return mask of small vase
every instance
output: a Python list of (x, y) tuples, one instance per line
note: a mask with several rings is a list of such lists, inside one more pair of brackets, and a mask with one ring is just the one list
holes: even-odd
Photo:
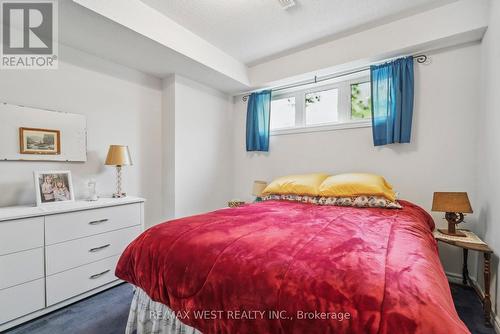
[(98, 197), (96, 191), (96, 183), (95, 179), (90, 179), (88, 183), (88, 190), (89, 194), (88, 201), (97, 201), (98, 199)]

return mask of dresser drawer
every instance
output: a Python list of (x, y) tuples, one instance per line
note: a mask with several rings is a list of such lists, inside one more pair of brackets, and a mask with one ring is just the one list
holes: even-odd
[(0, 289), (2, 289), (44, 277), (44, 270), (43, 266), (44, 260), (43, 247), (30, 250), (14, 253), (7, 255), (0, 256)]
[(34, 281), (12, 287), (6, 289), (0, 290), (0, 324), (1, 324), (41, 309), (45, 307), (45, 300), (44, 279), (39, 279)]
[(46, 245), (57, 243), (111, 231), (127, 227), (141, 224), (141, 204), (131, 204), (67, 213), (53, 215), (45, 217), (45, 231)]
[(46, 247), (46, 257), (47, 275), (51, 275), (62, 271), (100, 260), (115, 255), (120, 255), (128, 244), (141, 233), (141, 226), (135, 226), (127, 228), (92, 236), (52, 245)]
[(44, 246), (44, 217), (36, 217), (36, 218), (22, 219), (0, 222), (0, 255), (31, 249)]
[(114, 274), (119, 255), (96, 262), (59, 273), (51, 276), (47, 276), (46, 280), (47, 296), (47, 307), (75, 296), (93, 289), (118, 279)]

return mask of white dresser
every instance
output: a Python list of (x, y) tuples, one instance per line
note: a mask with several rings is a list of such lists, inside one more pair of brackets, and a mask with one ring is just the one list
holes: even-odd
[(115, 267), (120, 255), (128, 244), (142, 232), (144, 225), (143, 213), (144, 209), (144, 199), (132, 197), (118, 199), (104, 198), (94, 202), (80, 201), (44, 207), (16, 207), (0, 208), (0, 332), (11, 327), (64, 306), (108, 288), (121, 282), (114, 275)]

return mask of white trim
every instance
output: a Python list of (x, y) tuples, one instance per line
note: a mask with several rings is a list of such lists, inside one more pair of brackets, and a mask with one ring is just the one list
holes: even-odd
[(342, 123), (334, 123), (330, 124), (313, 126), (288, 128), (282, 129), (271, 130), (270, 135), (273, 136), (287, 135), (291, 134), (308, 133), (326, 131), (331, 131), (348, 129), (361, 128), (367, 128), (372, 126), (372, 122), (370, 118), (369, 120), (355, 121), (346, 122)]
[(445, 273), (447, 277), (449, 282), (457, 284), (462, 284), (462, 275), (457, 273), (445, 272)]
[(494, 313), (492, 313), (493, 319), (493, 321), (495, 333), (499, 334), (500, 332), (500, 318)]

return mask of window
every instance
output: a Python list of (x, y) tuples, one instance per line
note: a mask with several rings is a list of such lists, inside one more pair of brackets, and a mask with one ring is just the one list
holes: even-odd
[(333, 123), (338, 121), (338, 89), (337, 88), (305, 94), (305, 103), (306, 125), (313, 125)]
[(295, 97), (287, 97), (283, 98), (272, 99), (271, 103), (270, 126), (271, 129), (277, 129), (290, 128), (295, 127)]
[(306, 86), (306, 89), (273, 92), (271, 104), (271, 117), (270, 122), (271, 134), (275, 134), (295, 132), (303, 132), (341, 128), (365, 126), (371, 126), (371, 91), (368, 71), (354, 76), (339, 78), (330, 82)]
[(370, 82), (359, 83), (351, 84), (351, 119), (367, 119), (371, 118), (371, 87)]

